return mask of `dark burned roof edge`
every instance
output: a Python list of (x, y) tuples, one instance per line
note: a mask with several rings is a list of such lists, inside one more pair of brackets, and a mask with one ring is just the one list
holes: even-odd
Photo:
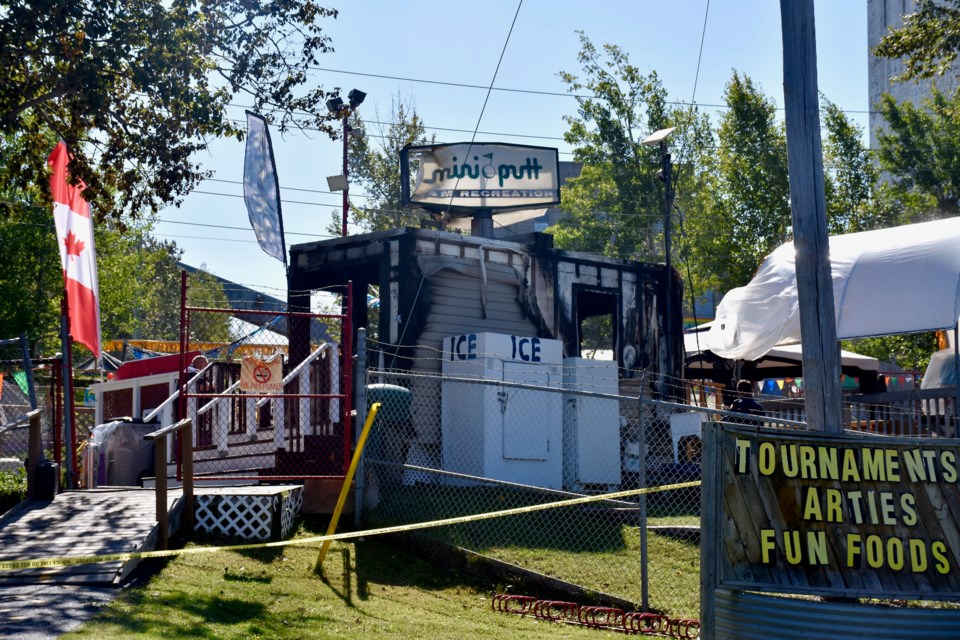
[(371, 232), (324, 240), (290, 245), (290, 253), (308, 251), (318, 247), (334, 247), (338, 245), (349, 245), (366, 243), (394, 236), (401, 236), (410, 231), (420, 231), (411, 227), (403, 227), (384, 231)]
[(343, 245), (368, 244), (394, 237), (399, 237), (411, 234), (423, 238), (434, 240), (439, 237), (445, 240), (462, 242), (469, 245), (477, 246), (498, 247), (515, 250), (519, 247), (532, 254), (566, 259), (584, 264), (593, 264), (614, 267), (666, 268), (663, 263), (654, 263), (625, 259), (612, 258), (598, 254), (565, 250), (552, 247), (537, 247), (533, 241), (520, 242), (467, 235), (456, 232), (410, 227), (402, 227), (389, 230), (365, 233), (327, 240), (291, 245), (289, 253), (301, 253), (321, 248), (327, 249)]

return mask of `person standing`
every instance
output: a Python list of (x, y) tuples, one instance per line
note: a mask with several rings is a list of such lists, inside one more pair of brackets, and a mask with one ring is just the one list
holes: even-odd
[[(748, 380), (740, 380), (737, 384), (737, 391), (739, 396), (728, 408), (729, 411), (743, 414), (746, 416), (764, 416), (765, 412), (761, 404), (753, 398), (754, 384)], [(757, 426), (762, 426), (763, 419), (745, 417), (741, 418), (734, 417), (728, 421), (732, 422)]]

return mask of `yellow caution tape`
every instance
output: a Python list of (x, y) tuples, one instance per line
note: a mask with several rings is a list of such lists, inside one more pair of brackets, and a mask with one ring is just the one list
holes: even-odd
[(173, 550), (160, 550), (101, 555), (0, 561), (0, 571), (9, 571), (36, 568), (61, 567), (108, 562), (112, 562), (214, 552), (225, 550), (246, 550), (318, 543), (396, 533), (460, 524), (521, 514), (556, 508), (580, 505), (595, 502), (620, 499), (639, 495), (701, 486), (701, 480), (637, 489), (593, 496), (588, 496), (528, 506), (418, 523), (385, 527), (365, 530), (271, 542), (211, 547), (195, 547)]

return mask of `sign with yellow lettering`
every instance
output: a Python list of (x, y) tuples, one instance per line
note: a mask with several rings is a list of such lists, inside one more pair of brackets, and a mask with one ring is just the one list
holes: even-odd
[(937, 438), (894, 438), (870, 436), (838, 435), (778, 429), (761, 429), (718, 423), (703, 427), (708, 474), (704, 476), (706, 512), (716, 516), (718, 539), (716, 558), (716, 584), (732, 588), (859, 597), (957, 599), (960, 593), (960, 440)]

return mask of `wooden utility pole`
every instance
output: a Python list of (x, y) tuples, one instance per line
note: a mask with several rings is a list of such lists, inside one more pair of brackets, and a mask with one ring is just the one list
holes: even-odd
[(813, 0), (781, 0), (784, 73), (784, 90), (789, 177), (800, 322), (805, 406), (808, 425), (815, 430), (836, 433), (842, 432), (841, 375), (829, 251), (821, 145), (817, 75), (814, 6)]

